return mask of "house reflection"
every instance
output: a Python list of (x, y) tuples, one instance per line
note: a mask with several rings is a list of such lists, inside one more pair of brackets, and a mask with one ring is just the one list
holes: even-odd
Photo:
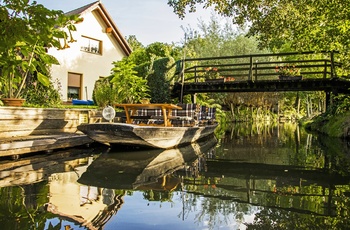
[(90, 229), (98, 229), (106, 223), (112, 216), (116, 214), (124, 202), (123, 199), (123, 195), (117, 194), (116, 195), (114, 189), (100, 188), (93, 186), (84, 185), (77, 183), (78, 178), (84, 173), (93, 160), (91, 156), (88, 159), (88, 164), (74, 168), (74, 171), (52, 174), (49, 178), (49, 202), (46, 207), (47, 211), (68, 219)]

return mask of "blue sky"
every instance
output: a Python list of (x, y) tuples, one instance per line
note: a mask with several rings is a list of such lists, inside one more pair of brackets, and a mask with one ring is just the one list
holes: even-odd
[[(102, 2), (113, 19), (115, 23), (124, 36), (134, 35), (144, 46), (154, 42), (174, 43), (179, 44), (184, 41), (184, 32), (181, 26), (184, 28), (197, 28), (198, 23), (198, 19), (208, 22), (213, 11), (199, 8), (196, 13), (187, 14), (184, 20), (179, 19), (178, 16), (173, 13), (173, 9), (167, 4), (167, 0), (102, 0)], [(94, 2), (96, 0), (35, 0), (39, 3), (50, 9), (61, 10), (66, 12)]]

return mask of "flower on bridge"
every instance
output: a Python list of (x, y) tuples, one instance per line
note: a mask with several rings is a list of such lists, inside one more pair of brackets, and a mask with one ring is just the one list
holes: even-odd
[(300, 76), (300, 68), (297, 68), (295, 65), (291, 66), (292, 65), (288, 65), (284, 66), (276, 66), (275, 70), (276, 72), (277, 73), (282, 76)]
[(219, 77), (220, 77), (220, 75), (218, 71), (218, 68), (212, 67), (208, 67), (203, 70), (205, 70), (204, 77), (207, 79), (215, 79)]

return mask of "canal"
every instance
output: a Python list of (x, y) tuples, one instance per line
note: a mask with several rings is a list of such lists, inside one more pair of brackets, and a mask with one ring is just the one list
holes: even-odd
[(59, 151), (46, 155), (27, 156), (15, 161), (8, 159), (0, 159), (0, 223), (1, 229), (137, 229), (307, 229), (350, 229), (350, 149), (346, 142), (336, 139), (309, 134), (294, 124), (282, 123), (273, 125), (234, 124), (229, 132), (218, 140), (212, 138), (179, 149), (161, 150), (110, 149), (101, 145), (94, 145)]

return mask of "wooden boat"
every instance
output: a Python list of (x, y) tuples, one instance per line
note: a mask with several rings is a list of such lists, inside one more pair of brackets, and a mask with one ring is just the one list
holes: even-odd
[(81, 176), (78, 180), (79, 183), (100, 188), (119, 189), (126, 189), (172, 191), (180, 183), (179, 178), (170, 176), (172, 173), (185, 167), (190, 165), (216, 146), (217, 140), (213, 137), (204, 140), (200, 142), (195, 142), (182, 147), (163, 150), (157, 149), (152, 149), (135, 151), (119, 152), (111, 152), (102, 154), (90, 164), (86, 171)]
[[(117, 104), (116, 106), (124, 108), (124, 116), (119, 118), (119, 122), (107, 122), (84, 124), (80, 125), (76, 128), (97, 142), (113, 145), (121, 145), (147, 147), (165, 149), (171, 148), (191, 143), (213, 134), (217, 124), (215, 121), (215, 110), (204, 107), (199, 107), (195, 104), (184, 104), (180, 105), (166, 104)], [(115, 114), (114, 108), (109, 108), (109, 111), (104, 110), (103, 114), (107, 114), (107, 120), (113, 121), (114, 116), (109, 116)]]

